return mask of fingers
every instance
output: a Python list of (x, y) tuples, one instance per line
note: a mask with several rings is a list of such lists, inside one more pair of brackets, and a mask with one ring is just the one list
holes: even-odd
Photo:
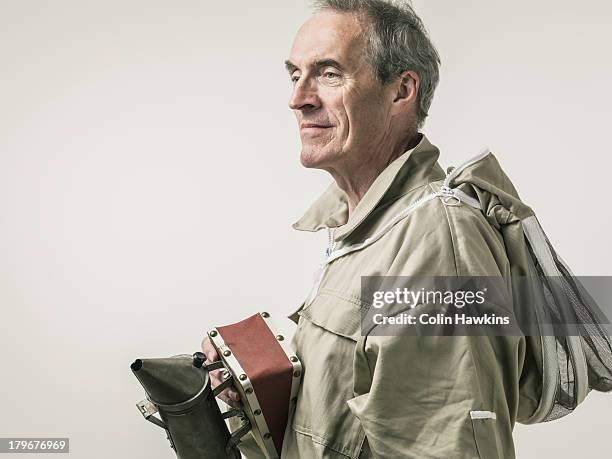
[(219, 394), (218, 398), (220, 399), (230, 406), (234, 408), (240, 408), (241, 406), (240, 398), (237, 392), (229, 388), (227, 388)]
[(201, 344), (202, 351), (206, 357), (209, 362), (214, 362), (219, 360), (219, 356), (216, 350), (212, 344), (209, 337), (207, 335), (203, 340)]
[(226, 389), (227, 391), (227, 395), (229, 399), (235, 402), (240, 402), (241, 400), (239, 393), (232, 387), (230, 387)]
[[(232, 385), (222, 391), (217, 397), (234, 408), (239, 408), (241, 404), (240, 403), (240, 397), (236, 389)], [(213, 389), (223, 382), (223, 379), (221, 370), (210, 371), (211, 385)]]
[[(217, 397), (233, 408), (238, 408), (241, 406), (239, 394), (233, 386), (230, 386), (222, 391)], [(201, 344), (202, 352), (205, 354), (208, 364), (219, 360), (219, 356), (216, 350), (210, 341), (210, 339), (207, 335), (203, 340)], [(211, 386), (213, 389), (223, 382), (222, 370), (214, 370), (209, 372), (211, 380)]]

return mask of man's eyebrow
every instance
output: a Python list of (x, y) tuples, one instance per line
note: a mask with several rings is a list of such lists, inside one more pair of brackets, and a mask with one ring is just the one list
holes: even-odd
[(290, 61), (288, 60), (286, 60), (285, 63), (285, 68), (289, 71), (291, 72), (297, 69), (298, 67)]
[[(335, 67), (343, 72), (344, 70), (340, 63), (335, 60), (330, 58), (325, 58), (327, 59), (322, 59), (314, 61), (313, 67), (318, 68), (330, 66)], [(287, 71), (292, 72), (300, 69), (294, 64), (290, 60), (285, 60), (285, 67)]]
[(340, 63), (335, 60), (330, 58), (325, 58), (327, 59), (318, 60), (314, 62), (314, 66), (317, 68), (326, 67), (328, 66), (335, 67), (339, 70), (343, 71), (344, 70)]

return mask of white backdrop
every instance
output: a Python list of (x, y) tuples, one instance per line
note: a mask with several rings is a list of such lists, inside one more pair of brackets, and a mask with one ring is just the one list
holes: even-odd
[[(298, 233), (289, 227), (332, 180), (324, 173), (300, 168), (298, 131), (287, 104), (291, 87), (283, 65), (297, 27), (310, 14), (307, 3), (283, 0), (253, 2), (165, 1), (0, 0), (0, 354), (2, 358), (0, 436), (68, 436), (73, 458), (172, 458), (163, 432), (142, 419), (134, 404), (144, 395), (128, 366), (134, 359), (195, 352), (207, 327), (233, 322), (262, 308), (276, 315), (281, 329), (290, 334), (293, 326), (284, 316), (305, 297), (325, 244), (325, 235)], [(577, 275), (612, 275), (607, 230), (612, 221), (609, 205), (609, 125), (612, 118), (611, 7), (602, 0), (568, 1), (416, 0), (415, 4), (442, 56), (442, 77), (424, 133), (442, 149), (441, 165), (456, 164), (489, 145), (526, 201), (535, 209), (550, 239)], [(594, 458), (608, 455), (612, 410), (612, 394), (594, 394), (568, 418), (538, 426), (516, 426), (515, 435), (518, 458)]]

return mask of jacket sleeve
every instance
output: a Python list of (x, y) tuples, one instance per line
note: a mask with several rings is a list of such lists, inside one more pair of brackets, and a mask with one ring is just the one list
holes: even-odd
[[(502, 371), (495, 362), (503, 356), (504, 348), (513, 349), (512, 338), (494, 337), (506, 341), (497, 343), (494, 339), (486, 336), (367, 336), (358, 341), (354, 364), (354, 385), (355, 397), (347, 402), (351, 411), (361, 421), (373, 458), (417, 457), (422, 458), (474, 458), (513, 457), (511, 442), (511, 427)], [(490, 411), (496, 414), (496, 420), (472, 419), (472, 411)], [(483, 391), (483, 385), (494, 385), (493, 390), (489, 387)]]
[[(525, 354), (524, 336), (376, 336), (372, 333), (357, 340), (354, 358), (354, 398), (347, 401), (350, 410), (359, 420), (365, 432), (371, 455), (376, 458), (418, 457), (423, 459), (449, 457), (456, 459), (470, 458), (514, 458), (512, 431), (519, 401), (519, 382)], [(450, 217), (450, 226), (438, 231), (446, 230), (452, 240), (438, 255), (456, 268), (455, 275), (499, 275), (504, 253), (496, 247), (480, 233), (490, 230), (482, 225), (463, 225)], [(409, 275), (421, 275), (425, 270), (417, 262), (412, 265)], [(416, 307), (418, 314), (429, 311), (435, 314), (433, 305), (423, 304)], [(449, 236), (440, 236), (440, 241), (448, 240)], [(427, 275), (436, 275), (430, 269)]]

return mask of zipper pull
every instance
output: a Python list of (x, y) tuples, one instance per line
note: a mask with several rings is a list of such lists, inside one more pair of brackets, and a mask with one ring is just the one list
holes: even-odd
[(329, 227), (327, 228), (328, 232), (328, 246), (325, 252), (326, 259), (330, 257), (335, 247), (334, 233), (336, 228), (331, 228)]

